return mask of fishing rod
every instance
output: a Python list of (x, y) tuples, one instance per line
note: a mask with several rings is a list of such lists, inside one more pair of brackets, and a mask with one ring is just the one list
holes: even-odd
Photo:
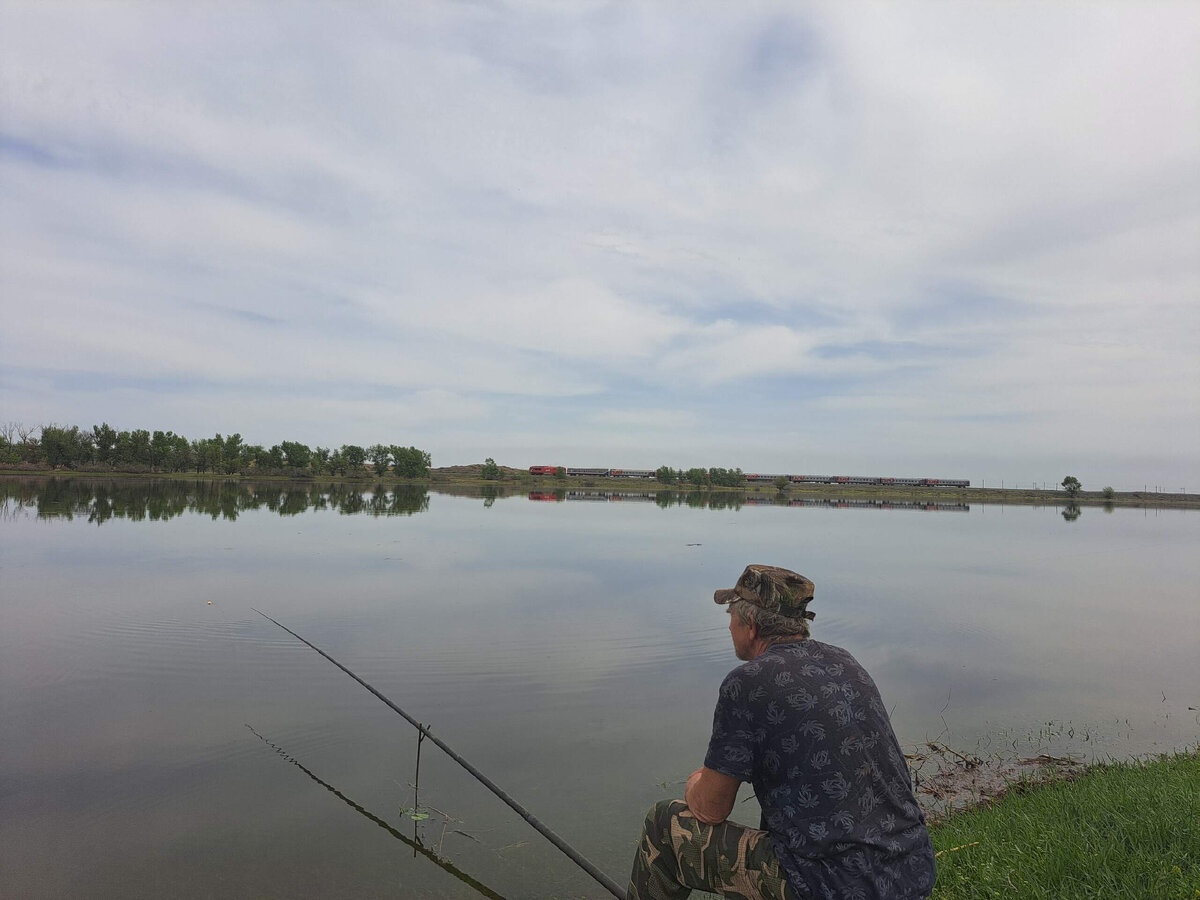
[(416, 728), (426, 738), (430, 740), (492, 792), (615, 897), (625, 900), (626, 892), (588, 860), (469, 762), (377, 689), (314, 644), (259, 610), (251, 608), (255, 612), (267, 619), (318, 653), (365, 688)]

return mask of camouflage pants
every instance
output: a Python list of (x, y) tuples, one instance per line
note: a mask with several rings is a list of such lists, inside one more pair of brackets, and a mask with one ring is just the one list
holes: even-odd
[(713, 826), (697, 820), (683, 801), (659, 801), (648, 813), (630, 879), (626, 900), (682, 900), (690, 895), (692, 889), (714, 892), (732, 900), (799, 900), (797, 893), (786, 883), (767, 832), (749, 828), (729, 821)]

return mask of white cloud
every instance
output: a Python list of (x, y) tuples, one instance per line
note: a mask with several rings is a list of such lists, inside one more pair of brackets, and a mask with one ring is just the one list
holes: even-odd
[[(707, 422), (746, 413), (736, 394), (817, 415), (825, 447), (848, 454), (885, 428), (915, 456), (932, 435), (965, 458), (990, 454), (999, 426), (966, 422), (972, 413), (1027, 417), (1013, 451), (1039, 464), (1068, 433), (1078, 453), (1148, 457), (1197, 433), (1200, 170), (1200, 13), (1194, 5), (820, 4), (802, 9), (714, 4), (684, 15), (669, 6), (428, 5), (305, 6), (283, 17), (276, 6), (7, 6), (0, 31), (0, 342), (5, 410), (47, 407), (31, 418), (134, 418), (148, 408), (138, 379), (169, 379), (201, 432), (238, 410), (264, 415), (287, 385), (310, 394), (332, 431), (355, 431), (380, 393), (399, 393), (385, 412), (426, 431), (430, 442), (471, 461), (493, 446), (534, 447), (506, 426), (548, 442), (549, 457), (593, 441), (634, 456), (665, 430), (715, 455), (742, 451)], [(67, 385), (86, 378), (127, 386), (86, 397)], [(1138, 425), (1113, 438), (1097, 409)], [(1179, 470), (1200, 471), (1194, 448), (1174, 452)]]
[(677, 432), (690, 430), (697, 427), (700, 423), (698, 416), (690, 411), (665, 408), (653, 409), (611, 409), (603, 410), (587, 415), (587, 420), (597, 425), (613, 429), (635, 429), (640, 433), (647, 430)]
[(616, 359), (647, 356), (683, 329), (683, 320), (661, 313), (650, 306), (636, 304), (599, 285), (580, 279), (564, 279), (542, 285), (536, 284), (521, 292), (486, 292), (467, 296), (416, 297), (397, 299), (375, 295), (368, 300), (372, 308), (389, 317), (397, 326), (414, 325), (428, 331), (514, 348), (579, 359)]

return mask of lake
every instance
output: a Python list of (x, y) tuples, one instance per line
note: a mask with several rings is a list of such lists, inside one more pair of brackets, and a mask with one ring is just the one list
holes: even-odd
[[(252, 611), (255, 606), (311, 640), (405, 708), (623, 886), (645, 811), (657, 799), (681, 794), (683, 779), (702, 761), (719, 683), (736, 661), (714, 589), (733, 585), (746, 563), (781, 564), (816, 582), (814, 637), (847, 648), (872, 672), (906, 748), (935, 740), (969, 752), (1073, 753), (1088, 759), (1162, 752), (1200, 741), (1200, 512), (1165, 510), (994, 506), (945, 501), (903, 504), (771, 503), (767, 494), (741, 498), (593, 491), (475, 496), (309, 484), (0, 478), (0, 897), (481, 897), (602, 897), (603, 890), (427, 740), (421, 750), (419, 822), (411, 818), (418, 732), (330, 663)], [(739, 803), (733, 818), (754, 824), (759, 813), (752, 799)], [(439, 864), (409, 844), (415, 829), (422, 847), (452, 862)]]

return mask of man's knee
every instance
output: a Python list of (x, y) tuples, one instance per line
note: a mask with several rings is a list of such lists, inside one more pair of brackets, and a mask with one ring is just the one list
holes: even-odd
[(686, 803), (681, 800), (675, 799), (673, 800), (660, 800), (649, 809), (645, 819), (644, 830), (647, 835), (660, 835), (669, 833), (670, 822), (671, 818), (687, 808)]

